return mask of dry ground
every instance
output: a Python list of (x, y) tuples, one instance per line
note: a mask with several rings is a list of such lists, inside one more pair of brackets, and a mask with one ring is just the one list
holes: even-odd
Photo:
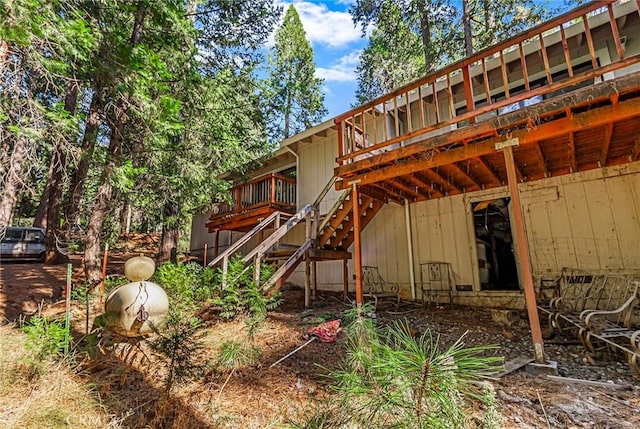
[[(59, 297), (65, 282), (66, 267), (3, 262), (0, 266), (0, 318), (6, 326), (0, 327), (1, 377), (13, 374), (12, 384), (23, 388), (6, 388), (7, 380), (0, 384), (0, 427), (202, 427), (255, 428), (278, 427), (290, 417), (294, 417), (323, 400), (333, 400), (324, 375), (327, 368), (336, 367), (343, 355), (341, 340), (333, 344), (313, 343), (274, 368), (269, 365), (304, 342), (302, 336), (317, 316), (338, 316), (349, 307), (329, 293), (319, 298), (311, 311), (302, 311), (302, 291), (295, 289), (284, 290), (285, 305), (271, 314), (258, 335), (257, 342), (262, 351), (258, 364), (230, 376), (212, 371), (201, 381), (180, 386), (168, 400), (163, 399), (161, 368), (138, 360), (129, 366), (122, 363), (123, 353), (116, 353), (69, 369), (53, 367), (65, 380), (60, 380), (51, 374), (32, 382), (20, 370), (20, 364), (3, 358), (18, 348), (22, 338), (14, 324), (6, 323), (35, 312), (40, 304), (46, 313), (60, 312), (61, 303), (51, 305), (51, 297)], [(561, 339), (554, 339), (558, 344), (547, 344), (547, 356), (558, 361), (562, 376), (609, 382), (613, 385), (626, 385), (626, 390), (553, 382), (519, 370), (494, 382), (503, 428), (640, 428), (640, 386), (620, 357), (606, 356), (596, 360), (590, 359), (581, 347)], [(376, 315), (378, 324), (405, 317), (418, 333), (428, 329), (440, 334), (442, 343), (448, 345), (466, 332), (465, 341), (468, 345), (497, 343), (501, 347), (496, 353), (508, 359), (532, 355), (526, 322), (507, 329), (492, 321), (488, 311), (466, 308), (423, 307), (407, 303), (397, 313), (380, 309)], [(244, 335), (242, 322), (223, 323), (213, 318), (207, 322), (207, 349), (202, 357), (204, 361), (214, 359), (220, 342)], [(68, 411), (65, 417), (56, 416), (60, 423), (42, 424), (42, 408), (48, 403), (33, 398), (54, 397), (64, 399), (55, 388), (56, 383), (73, 396), (57, 405)], [(85, 332), (84, 308), (78, 304), (74, 312), (73, 328), (78, 338)], [(111, 259), (108, 274), (121, 274), (123, 255)], [(73, 258), (74, 282), (78, 283), (82, 278), (78, 258)], [(100, 311), (95, 301), (91, 311), (93, 317)]]

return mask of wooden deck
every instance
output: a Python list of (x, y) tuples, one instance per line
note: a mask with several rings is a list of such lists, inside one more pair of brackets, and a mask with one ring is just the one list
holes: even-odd
[[(353, 202), (365, 195), (387, 202), (394, 201), (404, 204), (497, 187), (506, 186), (511, 200), (514, 233), (536, 362), (545, 363), (544, 346), (537, 310), (531, 264), (518, 183), (580, 171), (632, 162), (640, 158), (640, 139), (637, 133), (640, 123), (640, 72), (630, 67), (640, 62), (640, 48), (636, 45), (627, 53), (626, 42), (640, 33), (640, 2), (607, 0), (588, 3), (529, 31), (430, 74), (415, 82), (337, 117), (338, 154), (335, 172), (337, 190), (350, 189)], [(363, 303), (362, 250), (359, 205), (354, 205), (353, 255), (355, 266), (357, 303)]]
[(290, 177), (273, 173), (233, 187), (229, 190), (232, 198), (232, 203), (219, 203), (214, 207), (214, 211), (206, 225), (210, 233), (220, 230), (228, 230), (246, 232), (250, 230), (262, 220), (277, 211), (293, 215), (296, 211), (296, 180)]
[[(336, 118), (338, 130), (337, 189), (347, 189), (355, 182), (363, 193), (388, 200), (413, 202), (506, 185), (507, 171), (502, 149), (512, 145), (517, 181), (522, 182), (633, 161), (640, 158), (640, 140), (634, 131), (640, 122), (640, 77), (637, 73), (615, 78), (613, 73), (640, 61), (640, 52), (625, 52), (626, 34), (638, 31), (640, 27), (639, 2), (633, 1), (614, 6), (614, 1), (593, 2), (539, 26), (526, 33), (485, 50)], [(603, 50), (611, 45), (612, 54)]]

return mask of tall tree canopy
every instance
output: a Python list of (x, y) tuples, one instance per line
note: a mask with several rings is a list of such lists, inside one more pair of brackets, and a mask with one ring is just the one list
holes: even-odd
[[(87, 231), (84, 240), (84, 264), (88, 281), (99, 280), (99, 252), (103, 243), (121, 230), (127, 213), (136, 212), (140, 228), (165, 231), (164, 250), (177, 245), (178, 233), (193, 212), (203, 210), (226, 188), (216, 177), (223, 171), (265, 153), (268, 147), (254, 67), (260, 61), (260, 51), (281, 13), (271, 0), (169, 0), (165, 1), (121, 0), (106, 2), (99, 0), (18, 0), (0, 3), (0, 162), (0, 226), (9, 225), (15, 212), (47, 227), (49, 262), (59, 258), (59, 243), (78, 226)], [(17, 204), (39, 199), (41, 209), (34, 213), (37, 204)]]
[(321, 90), (323, 80), (315, 77), (315, 66), (312, 47), (308, 40), (298, 14), (294, 6), (290, 5), (286, 13), (282, 24), (275, 34), (275, 44), (268, 56), (269, 74), (266, 87), (267, 111), (269, 115), (269, 134), (274, 142), (291, 136), (319, 122), (327, 112), (324, 106), (324, 95)]
[(371, 24), (375, 25), (368, 44), (363, 51), (358, 69), (358, 88), (356, 94), (358, 102), (363, 103), (418, 78), (428, 72), (453, 62), (526, 29), (550, 17), (554, 11), (549, 11), (547, 5), (533, 0), (463, 0), (459, 2), (448, 0), (357, 0), (350, 9), (354, 23), (362, 26), (363, 32)]

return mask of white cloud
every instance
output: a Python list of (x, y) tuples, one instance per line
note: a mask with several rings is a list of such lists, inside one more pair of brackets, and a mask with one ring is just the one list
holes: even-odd
[(323, 79), (327, 82), (355, 82), (357, 78), (355, 70), (356, 67), (359, 63), (359, 57), (362, 50), (356, 50), (338, 59), (335, 63), (328, 67), (316, 67), (316, 76)]
[[(277, 3), (282, 6), (285, 12), (290, 3), (294, 4), (299, 15), (309, 41), (313, 44), (323, 45), (332, 48), (339, 48), (344, 47), (353, 42), (360, 40), (362, 35), (360, 27), (354, 27), (351, 15), (347, 12), (329, 10), (325, 3), (318, 3), (307, 1), (295, 1), (291, 2), (279, 1)], [(270, 37), (269, 45), (272, 46), (274, 37)], [(345, 3), (349, 0), (342, 0)]]

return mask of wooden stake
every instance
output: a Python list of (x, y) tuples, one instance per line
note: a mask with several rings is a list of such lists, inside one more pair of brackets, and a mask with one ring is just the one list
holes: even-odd
[(64, 353), (66, 357), (69, 353), (70, 331), (70, 314), (71, 292), (72, 263), (67, 264), (67, 275), (65, 293), (66, 304), (65, 319), (65, 334)]
[(311, 271), (312, 279), (311, 281), (312, 285), (312, 298), (315, 300), (317, 297), (317, 262), (312, 260), (311, 264), (311, 268), (312, 272)]
[(207, 262), (208, 244), (206, 243), (205, 242), (204, 247), (203, 262), (203, 266), (205, 267), (207, 266)]

